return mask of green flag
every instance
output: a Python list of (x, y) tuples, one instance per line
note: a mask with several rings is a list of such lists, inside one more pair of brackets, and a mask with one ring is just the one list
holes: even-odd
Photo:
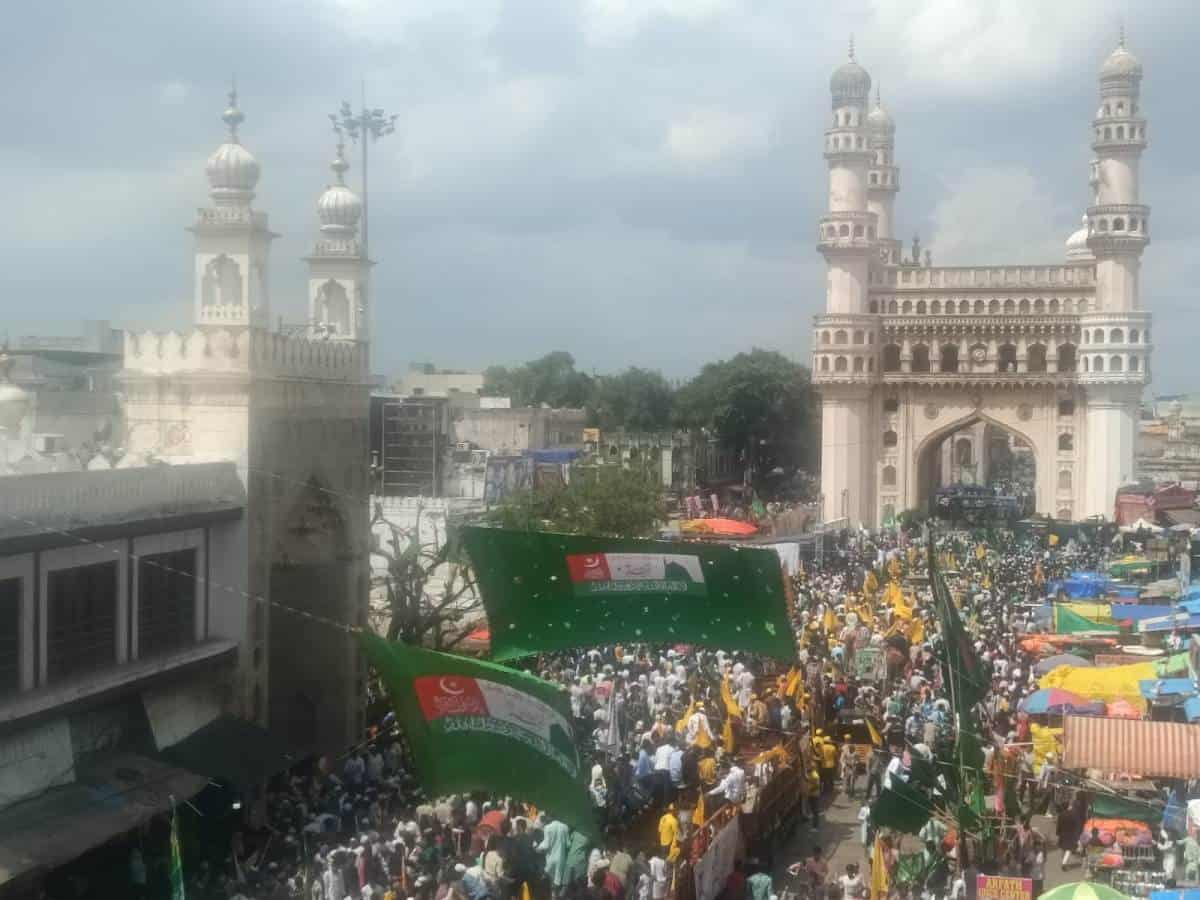
[(959, 727), (967, 727), (970, 711), (985, 695), (990, 687), (989, 678), (983, 667), (980, 657), (974, 650), (971, 640), (937, 565), (934, 543), (931, 539), (928, 545), (928, 560), (930, 580), (935, 602), (935, 610), (940, 624), (943, 641), (943, 658), (942, 663), (944, 679), (950, 690), (960, 720)]
[(364, 651), (383, 681), (410, 746), (424, 787), (431, 797), (478, 790), (510, 795), (545, 809), (576, 830), (595, 835), (596, 826), (591, 802), (583, 783), (566, 694), (556, 686), (528, 674), (487, 662), (388, 642), (375, 634), (363, 633), (360, 638)]
[(1104, 624), (1091, 620), (1061, 604), (1055, 604), (1053, 608), (1054, 612), (1054, 628), (1056, 633), (1063, 634), (1074, 634), (1091, 632), (1110, 633), (1120, 633), (1120, 626), (1113, 624)]
[(894, 776), (891, 780), (891, 786), (882, 791), (870, 809), (870, 822), (878, 828), (889, 828), (906, 834), (917, 834), (930, 818), (932, 810), (928, 793)]
[(795, 660), (795, 641), (789, 624), (780, 562), (774, 550), (693, 543), (650, 541), (472, 527), (462, 528), (462, 539), (473, 565), (490, 624), (492, 654), (496, 660), (508, 660), (541, 652), (630, 641), (696, 644), (743, 650), (791, 662)]
[(185, 891), (182, 854), (178, 831), (178, 812), (172, 811), (170, 838), (169, 878), (171, 894), (171, 900), (185, 900)]

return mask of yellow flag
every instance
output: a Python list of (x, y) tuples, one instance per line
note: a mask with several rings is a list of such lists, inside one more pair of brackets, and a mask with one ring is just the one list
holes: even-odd
[(982, 587), (985, 589), (990, 589), (992, 585), (990, 574), (986, 573), (985, 574), (982, 581)]
[(888, 561), (888, 571), (892, 578), (897, 580), (901, 577), (902, 571), (898, 558), (894, 557)]
[(827, 607), (824, 616), (822, 625), (824, 630), (827, 635), (832, 635), (836, 628), (836, 617), (831, 607)]
[(678, 733), (686, 731), (687, 723), (690, 718), (695, 711), (696, 701), (693, 699), (683, 714), (682, 718), (678, 719), (675, 725), (675, 731)]
[(925, 629), (923, 620), (915, 617), (912, 621), (909, 632), (909, 640), (911, 644), (919, 644), (924, 642), (925, 638)]
[(728, 676), (722, 680), (721, 691), (721, 697), (727, 712), (727, 716), (741, 716), (741, 710), (731, 691)]
[(792, 667), (789, 673), (786, 684), (784, 693), (784, 697), (791, 697), (795, 696), (802, 683), (802, 674), (798, 668)]
[(975, 555), (977, 560), (983, 560), (986, 556), (986, 550), (983, 544), (981, 543), (976, 545), (975, 551)]
[(870, 900), (883, 900), (888, 896), (889, 881), (885, 859), (880, 837), (876, 837), (872, 854), (870, 885)]
[(520, 896), (520, 900), (533, 900), (533, 896), (528, 884), (528, 882), (522, 882)]
[(1054, 534), (1050, 534), (1048, 540), (1049, 546), (1055, 546), (1059, 543), (1059, 539), (1058, 535)]
[(699, 793), (699, 797), (695, 808), (692, 815), (692, 825), (697, 828), (703, 825), (706, 821), (705, 802), (705, 791), (702, 789)]
[(878, 591), (879, 587), (878, 579), (873, 569), (868, 571), (864, 579), (863, 589), (864, 593), (873, 595)]
[(732, 754), (735, 749), (735, 739), (731, 717), (727, 717), (724, 724), (722, 736), (724, 751), (728, 754)]

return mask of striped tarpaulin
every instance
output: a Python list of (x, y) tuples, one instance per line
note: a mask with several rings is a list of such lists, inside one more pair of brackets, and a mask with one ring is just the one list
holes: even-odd
[(1065, 719), (1063, 767), (1069, 769), (1097, 769), (1106, 774), (1121, 773), (1141, 776), (1191, 778), (1200, 773), (1200, 725), (1068, 715)]

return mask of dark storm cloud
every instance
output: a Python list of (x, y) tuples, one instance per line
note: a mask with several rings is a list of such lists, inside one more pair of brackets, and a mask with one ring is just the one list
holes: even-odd
[(124, 2), (23, 5), (0, 74), (13, 89), (0, 96), (0, 151), (10, 182), (0, 253), (10, 288), (37, 296), (36, 312), (18, 316), (69, 322), (103, 316), (138, 325), (184, 323), (190, 286), (186, 224), (206, 198), (202, 161), (221, 139), (220, 113), (230, 73), (237, 73), (247, 118), (242, 137), (264, 168), (257, 201), (284, 235), (273, 248), (274, 313), (292, 322), (304, 318), (302, 257), (315, 235), (314, 199), (326, 181), (332, 142), (325, 115), (365, 79), (372, 102), (400, 114), (398, 133), (374, 149), (371, 247), (376, 258), (375, 364), (383, 372), (420, 357), (447, 365), (480, 366), (568, 348), (588, 367), (650, 366), (685, 375), (705, 360), (759, 344), (806, 359), (810, 320), (825, 298), (823, 266), (813, 247), (814, 222), (826, 203), (826, 169), (819, 150), (828, 112), (827, 82), (851, 30), (894, 118), (904, 187), (897, 202), (898, 237), (920, 233), (939, 263), (1053, 261), (1087, 203), (1088, 121), (1097, 103), (1095, 75), (1123, 14), (1146, 70), (1144, 90), (1152, 144), (1144, 160), (1143, 196), (1153, 207), (1154, 240), (1143, 269), (1148, 308), (1169, 311), (1177, 327), (1157, 329), (1156, 390), (1188, 386), (1185, 341), (1200, 323), (1186, 287), (1195, 277), (1192, 146), (1190, 34), (1200, 13), (1174, 0), (1146, 8), (1076, 0), (1047, 7), (1032, 0), (992, 8), (969, 0), (866, 0), (819, 14), (783, 0), (452, 0), (421, 4), (359, 0)]

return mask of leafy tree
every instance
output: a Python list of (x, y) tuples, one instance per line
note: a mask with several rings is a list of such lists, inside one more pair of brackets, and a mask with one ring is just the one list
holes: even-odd
[(660, 485), (652, 475), (619, 466), (580, 466), (573, 468), (569, 484), (533, 489), (516, 494), (488, 514), (489, 521), (506, 528), (589, 534), (620, 537), (652, 537), (666, 517)]
[(511, 396), (513, 406), (539, 406), (543, 404), (556, 408), (581, 408), (585, 406), (593, 390), (593, 378), (587, 374), (576, 370), (574, 357), (566, 351), (554, 351), (538, 359), (513, 368), (494, 366), (485, 369), (483, 394), (487, 396)]
[(756, 475), (763, 476), (778, 466), (788, 471), (810, 464), (813, 448), (812, 432), (816, 424), (814, 399), (808, 369), (775, 352), (756, 349), (724, 361), (706, 364), (696, 377), (677, 392), (675, 400), (675, 419), (683, 427), (711, 429), (724, 442), (737, 450)]
[(662, 431), (670, 427), (675, 391), (660, 372), (631, 367), (618, 375), (598, 377), (588, 408), (590, 421), (603, 429), (623, 428), (629, 431), (640, 432)]
[[(483, 616), (481, 597), (475, 589), (475, 578), (468, 565), (459, 561), (455, 546), (448, 535), (437, 537), (430, 543), (420, 543), (421, 511), (417, 512), (416, 524), (411, 528), (403, 528), (388, 520), (384, 514), (382, 504), (375, 503), (371, 524), (375, 544), (370, 553), (384, 559), (388, 573), (382, 577), (385, 594), (383, 601), (372, 601), (370, 612), (373, 626), (389, 639), (448, 651), (458, 645), (469, 633), (469, 624)], [(435, 593), (428, 589), (437, 574), (441, 576), (441, 589)], [(380, 540), (375, 527), (382, 523), (389, 533), (385, 540)]]

